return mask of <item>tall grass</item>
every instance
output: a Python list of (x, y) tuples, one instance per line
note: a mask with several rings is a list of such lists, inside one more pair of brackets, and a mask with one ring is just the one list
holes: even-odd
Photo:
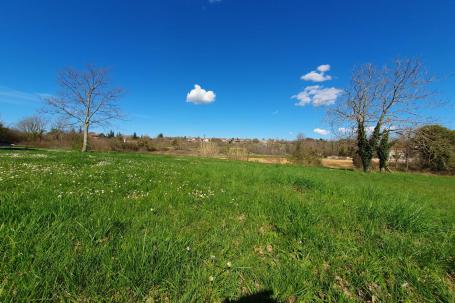
[(93, 153), (29, 151), (0, 151), (0, 302), (56, 301), (83, 302), (217, 302), (269, 290), (279, 302), (454, 302), (455, 250), (455, 178), (404, 174), (371, 174), (287, 165), (269, 165), (223, 160), (114, 153)]
[(219, 149), (218, 145), (214, 142), (201, 142), (199, 151), (201, 156), (209, 157), (213, 157), (217, 155), (219, 153)]
[(228, 158), (232, 160), (236, 160), (247, 161), (248, 159), (249, 153), (247, 149), (243, 147), (229, 147), (227, 153)]

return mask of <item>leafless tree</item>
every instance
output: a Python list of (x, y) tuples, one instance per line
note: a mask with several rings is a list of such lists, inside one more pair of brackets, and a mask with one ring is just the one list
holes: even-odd
[(46, 122), (45, 120), (38, 116), (30, 116), (32, 117), (28, 117), (21, 120), (17, 123), (17, 129), (32, 137), (33, 139), (40, 138), (40, 140), (45, 131), (46, 126)]
[(58, 77), (58, 83), (61, 89), (60, 94), (56, 97), (50, 97), (46, 99), (49, 109), (54, 113), (60, 115), (61, 119), (68, 121), (73, 125), (79, 125), (83, 131), (83, 141), (82, 152), (87, 151), (88, 137), (90, 127), (96, 125), (105, 124), (114, 119), (118, 119), (122, 116), (118, 105), (118, 101), (123, 89), (112, 87), (109, 77), (109, 71), (105, 68), (99, 68), (89, 65), (82, 71), (69, 68), (61, 71)]
[(419, 60), (413, 59), (396, 60), (391, 68), (387, 67), (377, 68), (371, 64), (365, 64), (356, 69), (353, 74), (350, 88), (346, 90), (344, 98), (335, 109), (329, 111), (329, 116), (339, 132), (350, 132), (357, 137), (357, 150), (362, 162), (363, 170), (368, 172), (373, 154), (377, 152), (383, 135), (389, 136), (390, 133), (408, 129), (424, 121), (423, 117), (419, 116), (420, 109), (428, 103), (429, 92), (428, 85), (431, 81)]

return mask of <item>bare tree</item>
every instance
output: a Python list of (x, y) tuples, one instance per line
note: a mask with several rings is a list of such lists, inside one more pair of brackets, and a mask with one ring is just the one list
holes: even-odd
[(388, 150), (381, 150), (381, 148), (389, 148), (388, 137), (390, 133), (406, 129), (423, 121), (419, 114), (419, 110), (428, 100), (429, 93), (427, 87), (431, 81), (424, 71), (420, 61), (412, 59), (396, 60), (393, 66), (379, 69), (370, 64), (366, 64), (355, 70), (353, 74), (350, 87), (346, 92), (344, 99), (335, 109), (328, 113), (339, 130), (350, 130), (357, 137), (357, 152), (361, 158), (363, 170), (368, 172), (373, 155), (377, 152), (381, 160), (381, 171), (387, 167), (387, 159), (382, 158), (388, 155)]
[(59, 73), (58, 81), (61, 91), (57, 97), (50, 97), (45, 100), (51, 110), (73, 125), (79, 125), (83, 131), (83, 141), (82, 152), (87, 151), (89, 128), (94, 125), (105, 124), (112, 120), (121, 118), (121, 113), (117, 103), (123, 89), (111, 87), (111, 82), (109, 78), (109, 71), (105, 68), (98, 68), (90, 65), (83, 71), (68, 68)]
[(17, 127), (18, 129), (34, 139), (38, 138), (42, 139), (41, 138), (45, 131), (46, 125), (46, 121), (40, 117), (38, 116), (32, 116), (23, 119), (17, 123)]

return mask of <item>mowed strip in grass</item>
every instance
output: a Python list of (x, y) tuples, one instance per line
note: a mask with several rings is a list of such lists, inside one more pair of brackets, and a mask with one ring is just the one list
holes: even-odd
[(287, 165), (276, 165), (220, 160), (113, 153), (87, 153), (52, 151), (3, 151), (0, 155), (0, 302), (13, 302), (37, 300), (88, 302), (220, 302), (269, 289), (278, 302), (399, 302), (455, 302), (455, 178), (406, 174), (365, 174), (357, 172)]

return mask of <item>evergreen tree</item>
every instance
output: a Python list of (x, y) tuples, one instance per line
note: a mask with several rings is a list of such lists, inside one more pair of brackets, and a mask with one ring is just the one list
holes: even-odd
[(392, 144), (390, 144), (389, 139), (389, 131), (385, 130), (382, 135), (380, 142), (377, 149), (377, 155), (379, 159), (379, 167), (381, 172), (385, 170), (388, 170), (388, 161), (390, 152), (390, 148)]

